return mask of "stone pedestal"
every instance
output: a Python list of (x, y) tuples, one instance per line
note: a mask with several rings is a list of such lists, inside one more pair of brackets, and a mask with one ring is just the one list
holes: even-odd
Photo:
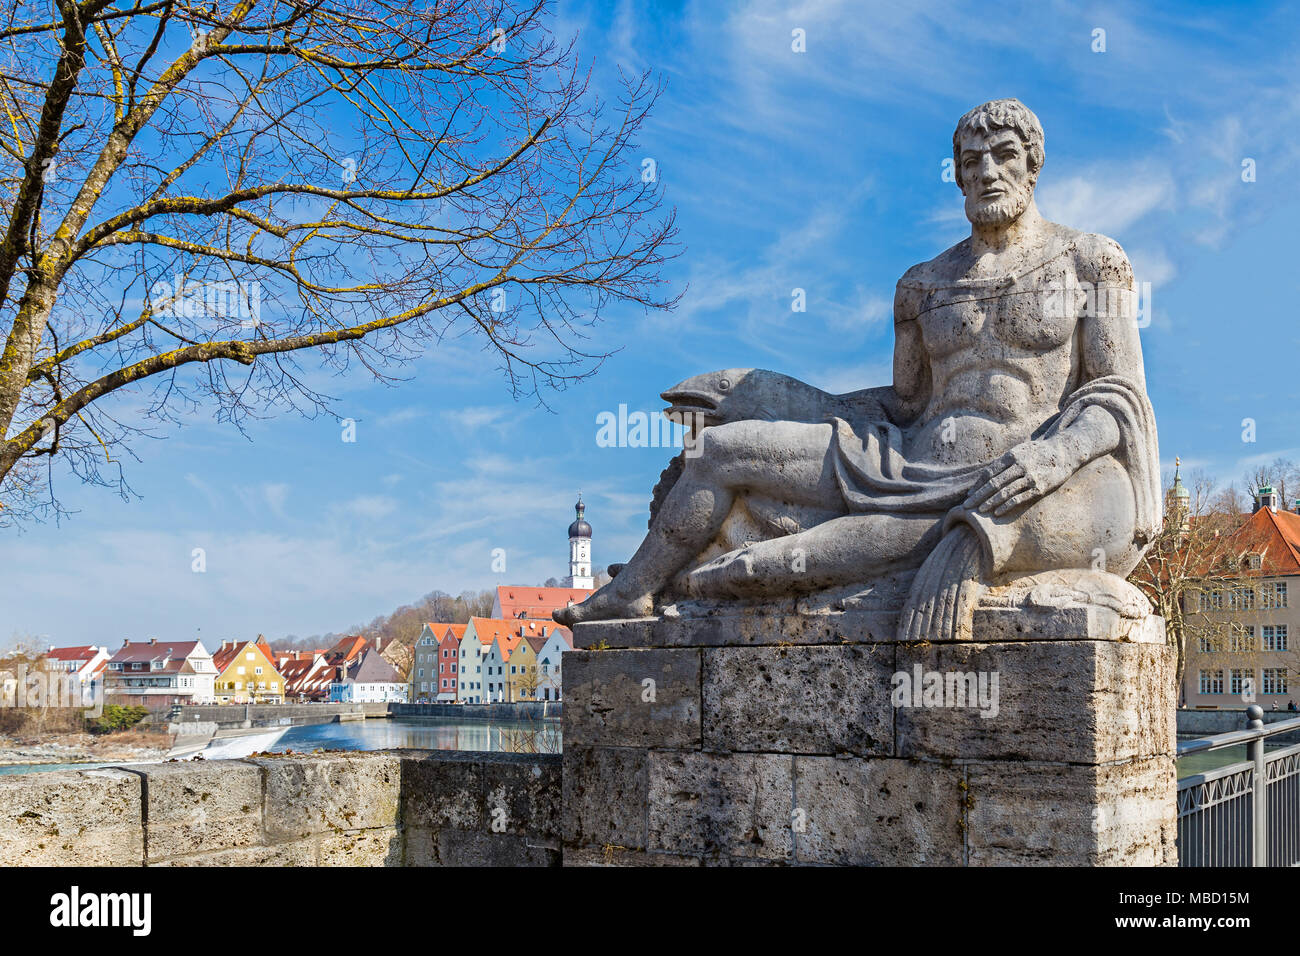
[(586, 623), (575, 628), (577, 650), (564, 658), (563, 852), (565, 865), (782, 865), (1162, 865), (1175, 863), (1175, 660), (1159, 617), (1129, 620), (1102, 606), (978, 609), (971, 642), (903, 644), (894, 639), (896, 615), (885, 611), (767, 614)]

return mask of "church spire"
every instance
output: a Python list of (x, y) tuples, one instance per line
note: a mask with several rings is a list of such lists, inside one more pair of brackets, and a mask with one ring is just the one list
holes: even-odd
[(594, 588), (594, 581), (591, 571), (591, 544), (592, 528), (585, 518), (585, 506), (580, 491), (575, 506), (575, 519), (569, 527), (568, 533), (570, 546), (570, 573), (567, 584), (571, 588)]

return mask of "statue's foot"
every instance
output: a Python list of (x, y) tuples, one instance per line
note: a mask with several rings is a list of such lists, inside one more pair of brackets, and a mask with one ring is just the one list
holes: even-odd
[(653, 610), (653, 595), (643, 595), (629, 599), (616, 593), (611, 585), (596, 592), (584, 602), (558, 609), (553, 612), (553, 619), (560, 624), (569, 627), (586, 621), (649, 617)]

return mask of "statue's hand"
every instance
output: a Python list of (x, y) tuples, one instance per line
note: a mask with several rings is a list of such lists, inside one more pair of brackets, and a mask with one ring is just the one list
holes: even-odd
[(979, 477), (984, 480), (962, 505), (998, 517), (1039, 500), (1059, 487), (1074, 474), (1080, 464), (1075, 457), (1053, 439), (1024, 441), (990, 464)]

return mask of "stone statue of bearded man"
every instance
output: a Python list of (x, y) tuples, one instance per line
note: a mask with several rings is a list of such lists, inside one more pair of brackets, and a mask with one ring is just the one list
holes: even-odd
[[(696, 377), (664, 393), (669, 417), (692, 425), (693, 440), (656, 504), (647, 537), (613, 581), (583, 603), (555, 613), (561, 623), (648, 616), (666, 598), (761, 601), (869, 582), (884, 575), (915, 569), (898, 624), (902, 640), (951, 639), (965, 634), (982, 588), (1048, 570), (1082, 569), (1128, 575), (1160, 526), (1158, 462), (1154, 417), (1146, 395), (1132, 270), (1116, 242), (1046, 221), (1035, 206), (1034, 187), (1045, 160), (1043, 131), (1036, 116), (1016, 99), (981, 104), (961, 118), (952, 139), (956, 176), (971, 226), (970, 237), (907, 272), (896, 285), (893, 385), (836, 396), (764, 370), (729, 370)], [(723, 529), (742, 511), (747, 529), (739, 546), (727, 548)]]

